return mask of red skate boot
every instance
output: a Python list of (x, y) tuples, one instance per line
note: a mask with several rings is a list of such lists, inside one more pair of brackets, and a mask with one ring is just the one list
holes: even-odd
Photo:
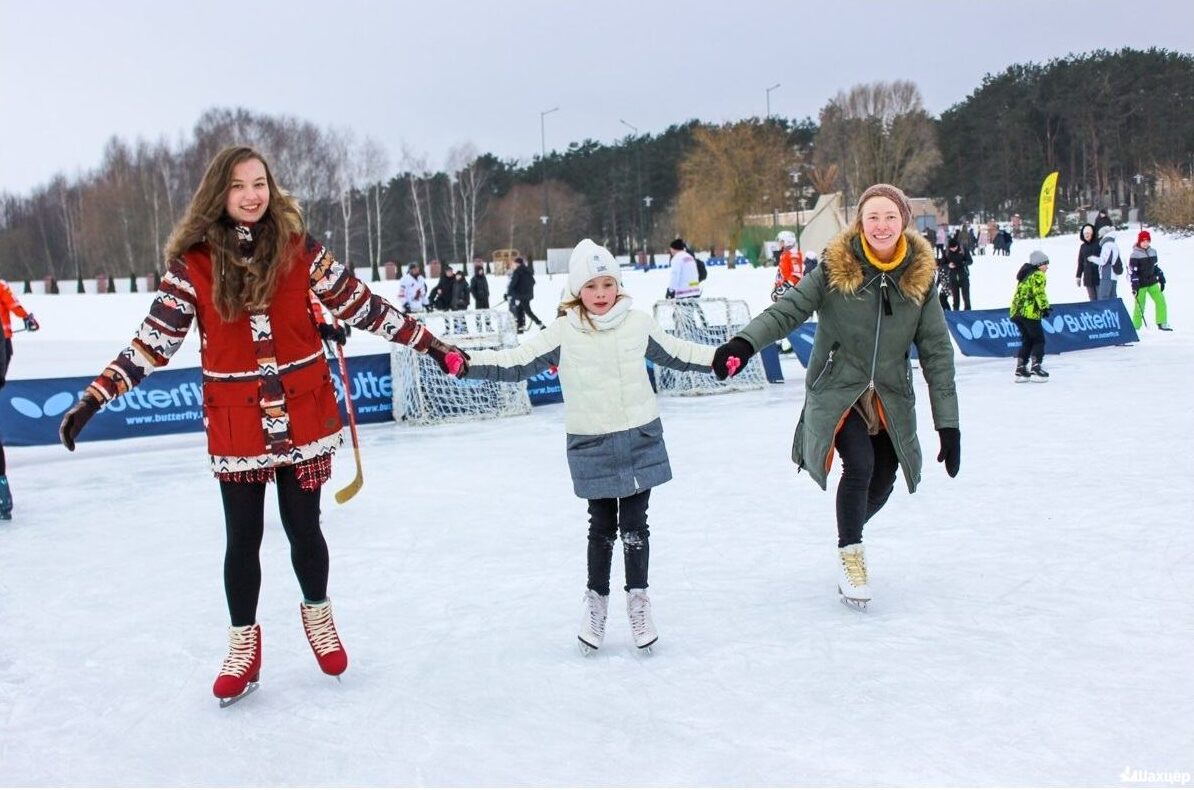
[(227, 707), (256, 690), (259, 679), (261, 663), (261, 632), (259, 624), (229, 628), (229, 651), (213, 687), (213, 694), (221, 700), (220, 707)]
[(347, 654), (338, 636), (333, 619), (330, 599), (319, 603), (311, 604), (304, 602), (300, 604), (300, 611), (306, 635), (321, 670), (328, 675), (338, 676), (346, 670), (348, 662)]

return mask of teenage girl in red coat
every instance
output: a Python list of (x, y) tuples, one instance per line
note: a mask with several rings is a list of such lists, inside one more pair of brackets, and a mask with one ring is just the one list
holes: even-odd
[(340, 320), (431, 355), (444, 367), (443, 357), (453, 350), (369, 289), (307, 233), (297, 203), (278, 188), (263, 157), (249, 147), (231, 147), (213, 158), (184, 216), (165, 247), (168, 269), (156, 298), (132, 342), (88, 388), (60, 425), (61, 440), (70, 451), (87, 420), (104, 404), (136, 387), (147, 375), (166, 364), (196, 321), (200, 338), (205, 422), (211, 465), (221, 487), (227, 540), (223, 577), (231, 619), (229, 651), (212, 690), (223, 701), (239, 697), (258, 678), (261, 660), (261, 627), (256, 623), (266, 483), (275, 482), (282, 523), (291, 545), (291, 559), (305, 600), (299, 605), (304, 629), (322, 671), (337, 676), (347, 667), (347, 655), (335, 629), (327, 593), (329, 558), (319, 521), (321, 488), (331, 475), (331, 456), (341, 443), (341, 427), (333, 385), (309, 302), (310, 292)]

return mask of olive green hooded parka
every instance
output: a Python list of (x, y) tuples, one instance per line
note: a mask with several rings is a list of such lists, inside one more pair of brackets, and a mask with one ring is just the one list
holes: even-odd
[(866, 261), (857, 229), (849, 229), (828, 242), (819, 267), (737, 333), (757, 350), (787, 335), (816, 312), (818, 323), (807, 371), (804, 406), (795, 430), (792, 457), (824, 490), (832, 463), (835, 434), (852, 406), (872, 386), (881, 404), (881, 415), (896, 452), (910, 492), (914, 492), (921, 478), (922, 454), (917, 437), (914, 393), (909, 351), (914, 345), (928, 388), (935, 429), (958, 428), (958, 404), (954, 379), (953, 349), (940, 303), (932, 290), (936, 265), (932, 247), (916, 233), (906, 232), (907, 253), (894, 270), (882, 272)]

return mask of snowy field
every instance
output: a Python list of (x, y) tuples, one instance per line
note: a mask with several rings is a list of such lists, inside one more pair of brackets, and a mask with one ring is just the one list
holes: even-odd
[[(332, 555), (330, 592), (351, 664), (341, 683), (320, 674), (301, 631), (297, 590), (275, 506), (268, 506), (261, 603), (264, 664), (259, 692), (223, 711), (209, 691), (225, 652), (227, 616), (221, 581), (224, 520), (200, 434), (81, 444), (74, 455), (57, 446), (7, 449), (15, 519), (0, 525), (0, 785), (245, 786), (963, 785), (1130, 786), (1145, 772), (1194, 773), (1194, 463), (1192, 459), (1194, 368), (1194, 242), (1153, 234), (1168, 285), (1172, 334), (1145, 328), (1139, 344), (1046, 357), (1049, 384), (1012, 384), (1013, 361), (957, 357), (963, 440), (962, 474), (951, 481), (939, 464), (923, 380), (917, 377), (925, 475), (917, 496), (901, 487), (865, 533), (875, 599), (866, 615), (838, 603), (833, 496), (794, 471), (788, 450), (803, 396), (802, 367), (785, 358), (786, 383), (758, 392), (660, 401), (675, 480), (653, 492), (651, 593), (661, 638), (652, 657), (637, 655), (629, 639), (617, 552), (606, 648), (586, 659), (575, 649), (585, 578), (586, 507), (572, 495), (564, 455), (562, 406), (539, 407), (530, 416), (430, 429), (375, 424), (361, 429), (366, 486), (345, 506), (324, 496), (324, 524)], [(22, 296), (45, 328), (16, 337), (13, 379), (96, 374), (128, 340), (151, 299), (143, 294)], [(1005, 307), (1033, 241), (1016, 241), (1013, 257), (978, 257), (972, 269), (975, 308)], [(712, 269), (705, 295), (746, 298), (755, 312), (766, 305), (774, 270)], [(1073, 279), (1077, 241), (1069, 235), (1040, 243), (1053, 260), (1048, 292), (1057, 303), (1085, 298)], [(667, 271), (625, 274), (628, 289), (645, 310), (664, 292)], [(565, 278), (540, 276), (534, 309), (549, 318)], [(356, 334), (349, 353), (377, 353), (385, 344)], [(329, 488), (336, 491), (354, 474), (346, 451)], [(192, 336), (173, 364), (197, 365), (197, 341)], [(1125, 257), (1136, 232), (1119, 234)]]

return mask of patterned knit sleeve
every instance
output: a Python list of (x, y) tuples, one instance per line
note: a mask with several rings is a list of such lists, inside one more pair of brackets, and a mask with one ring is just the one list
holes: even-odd
[(87, 388), (87, 392), (104, 404), (131, 390), (156, 369), (167, 365), (169, 360), (182, 344), (195, 316), (195, 292), (185, 262), (177, 259), (171, 262), (161, 282), (157, 296), (151, 305), (149, 313), (138, 329), (130, 345), (121, 352)]
[(310, 288), (322, 304), (326, 306), (336, 318), (362, 330), (368, 331), (394, 342), (410, 346), (417, 351), (425, 352), (435, 337), (418, 322), (399, 311), (383, 297), (374, 294), (324, 247), (308, 235), (304, 253), (310, 261)]

